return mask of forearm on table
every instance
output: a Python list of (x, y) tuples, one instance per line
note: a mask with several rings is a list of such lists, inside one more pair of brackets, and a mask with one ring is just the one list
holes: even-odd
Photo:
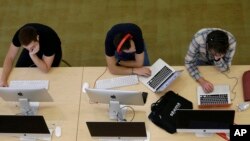
[(50, 67), (48, 67), (46, 63), (35, 54), (36, 55), (30, 55), (31, 58), (34, 63), (37, 67), (38, 68), (43, 72), (47, 73), (50, 69)]

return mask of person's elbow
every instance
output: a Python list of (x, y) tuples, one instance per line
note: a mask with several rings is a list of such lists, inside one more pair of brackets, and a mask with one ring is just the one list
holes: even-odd
[(49, 71), (49, 69), (42, 69), (41, 71), (44, 73), (48, 73)]
[(44, 73), (48, 73), (50, 70), (51, 69), (48, 69), (44, 70)]
[(110, 73), (115, 75), (119, 75), (120, 74), (119, 67), (121, 67), (113, 64), (108, 64), (108, 66), (107, 66)]
[(109, 70), (111, 74), (118, 75), (118, 70), (117, 72), (114, 68), (108, 67)]
[(50, 71), (51, 67), (47, 67), (40, 69), (43, 73), (48, 73)]

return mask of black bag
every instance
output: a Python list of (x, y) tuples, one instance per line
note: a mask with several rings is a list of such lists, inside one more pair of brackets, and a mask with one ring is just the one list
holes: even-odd
[(151, 112), (148, 117), (153, 123), (170, 133), (172, 133), (171, 134), (176, 132), (176, 128), (175, 117), (176, 110), (181, 109), (193, 109), (193, 107), (192, 102), (180, 96), (172, 91), (169, 91), (158, 100), (154, 103), (152, 103), (151, 108)]

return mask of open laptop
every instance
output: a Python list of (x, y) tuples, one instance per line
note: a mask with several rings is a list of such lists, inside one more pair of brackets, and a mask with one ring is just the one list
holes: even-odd
[(200, 85), (197, 88), (197, 92), (198, 104), (199, 108), (219, 107), (228, 107), (232, 104), (230, 96), (230, 89), (229, 85), (215, 85), (214, 87), (214, 91), (209, 93), (205, 93)]
[(117, 139), (122, 141), (123, 140), (138, 140), (143, 141), (147, 139), (147, 135), (145, 123), (143, 122), (86, 122), (88, 128), (91, 136), (94, 138), (102, 140), (117, 140)]
[(161, 59), (159, 58), (150, 68), (151, 72), (151, 76), (149, 77), (147, 77), (139, 76), (139, 80), (151, 90), (151, 91), (156, 92), (160, 92), (164, 90), (167, 87), (180, 75), (183, 70), (176, 71), (176, 70)]

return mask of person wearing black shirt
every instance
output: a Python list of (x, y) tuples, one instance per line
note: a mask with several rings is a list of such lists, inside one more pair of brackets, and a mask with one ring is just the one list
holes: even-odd
[(124, 75), (135, 74), (143, 76), (150, 76), (151, 72), (149, 68), (148, 68), (144, 66), (149, 66), (149, 60), (145, 46), (143, 38), (141, 29), (135, 24), (131, 23), (121, 23), (115, 25), (108, 31), (105, 42), (105, 49), (106, 59), (107, 65), (111, 73), (116, 74)]
[(61, 43), (60, 39), (55, 31), (51, 28), (45, 25), (37, 23), (30, 23), (21, 27), (15, 34), (4, 61), (2, 75), (1, 73), (0, 83), (0, 87), (4, 87), (8, 86), (7, 81), (9, 76), (12, 69), (13, 63), (17, 55), (20, 48), (22, 47), (24, 48), (21, 53), (18, 60), (17, 59), (16, 67), (36, 67), (40, 69), (42, 72), (48, 73), (51, 68), (51, 67), (55, 67), (59, 66), (62, 56)]

